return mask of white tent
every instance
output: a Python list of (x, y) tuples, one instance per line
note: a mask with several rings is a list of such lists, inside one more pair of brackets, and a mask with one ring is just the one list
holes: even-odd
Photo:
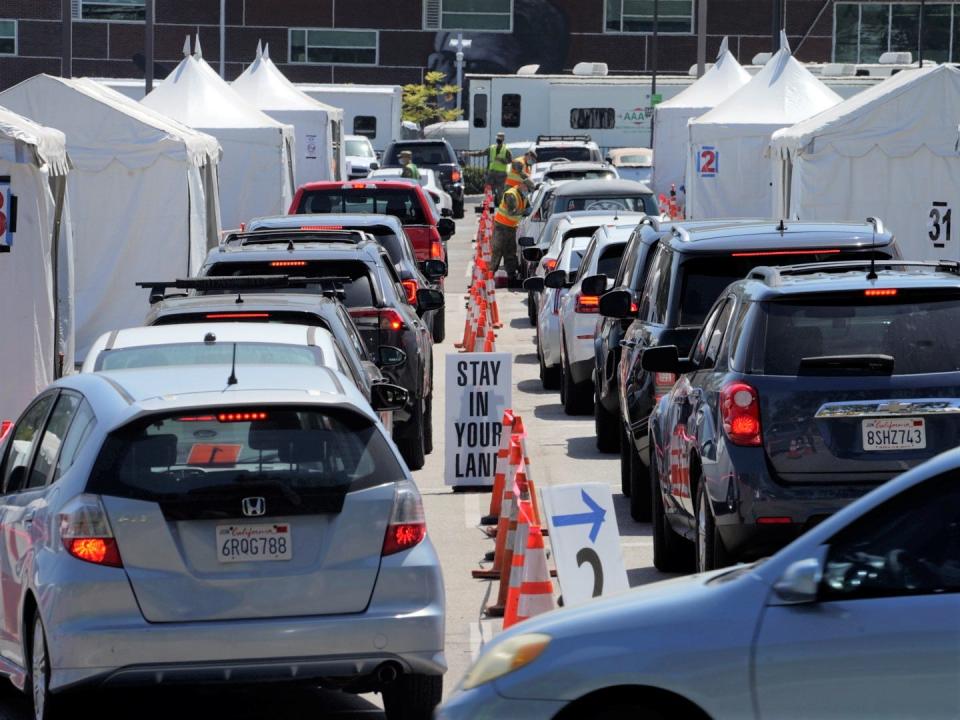
[(37, 392), (58, 377), (63, 369), (73, 367), (73, 257), (66, 194), (66, 179), (69, 168), (64, 135), (60, 131), (39, 125), (0, 106), (0, 249), (0, 339), (0, 420), (15, 419)]
[(134, 286), (135, 281), (180, 277), (198, 270), (208, 247), (218, 241), (216, 182), (216, 164), (220, 150), (215, 138), (188, 129), (91, 80), (38, 75), (0, 93), (0, 104), (45, 125), (63, 130), (73, 168), (68, 177), (72, 229), (76, 251), (76, 346), (78, 359), (82, 359), (90, 345), (104, 331), (141, 323), (147, 310), (146, 293)]
[(770, 136), (778, 129), (790, 126), (840, 102), (841, 98), (815, 77), (792, 57), (785, 34), (781, 33), (781, 48), (749, 82), (713, 109), (689, 122), (689, 145), (686, 176), (686, 217), (699, 219), (766, 216), (771, 210), (771, 166), (768, 154)]
[(295, 186), (311, 181), (343, 179), (345, 175), (342, 135), (343, 111), (314, 99), (295, 87), (274, 64), (269, 55), (269, 44), (263, 49), (258, 45), (255, 61), (230, 85), (240, 96), (278, 122), (293, 125), (296, 139)]
[(184, 58), (173, 72), (141, 101), (143, 105), (167, 115), (192, 128), (206, 132), (217, 138), (223, 149), (219, 175), (220, 199), (223, 227), (234, 228), (256, 217), (286, 213), (292, 200), (294, 177), (294, 136), (292, 127), (275, 121), (242, 98), (204, 61), (198, 43), (196, 55), (189, 55), (189, 37), (184, 49)]
[(780, 216), (815, 221), (860, 221), (869, 216), (879, 216), (895, 233), (904, 255), (910, 259), (960, 259), (960, 215), (955, 226), (951, 210), (960, 208), (960, 132), (960, 70), (947, 65), (908, 69), (811, 118), (772, 135), (772, 150), (775, 166), (774, 209)]
[(673, 184), (679, 189), (684, 181), (689, 136), (687, 127), (688, 121), (707, 112), (746, 84), (751, 77), (728, 49), (728, 39), (723, 38), (716, 62), (698, 80), (677, 95), (656, 106), (654, 120), (654, 161), (652, 185), (656, 193), (668, 193)]

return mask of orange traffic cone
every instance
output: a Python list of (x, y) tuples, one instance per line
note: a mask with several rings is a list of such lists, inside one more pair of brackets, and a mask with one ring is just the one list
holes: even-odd
[(527, 541), (523, 567), (523, 577), (520, 587), (515, 621), (519, 622), (554, 609), (553, 592), (553, 585), (547, 565), (546, 553), (540, 526), (531, 522), (527, 536)]
[(522, 584), (524, 576), (526, 550), (530, 526), (530, 511), (529, 502), (521, 501), (518, 507), (518, 517), (517, 528), (514, 535), (514, 549), (512, 557), (503, 618), (503, 629), (507, 629), (518, 621), (519, 603)]
[(493, 486), (490, 505), (488, 514), (480, 519), (481, 525), (493, 525), (497, 524), (501, 511), (506, 474), (510, 456), (510, 441), (515, 418), (511, 409), (506, 409), (503, 415), (500, 442), (495, 465)]
[[(510, 521), (506, 535), (502, 567), (496, 604), (485, 607), (484, 613), (490, 617), (503, 617), (507, 606), (511, 580), (515, 577), (514, 566), (516, 535), (519, 525), (519, 507), (517, 503), (513, 503), (511, 507), (513, 517)], [(521, 581), (522, 577), (517, 577), (517, 582)], [(522, 557), (518, 561), (522, 563)]]
[(493, 579), (502, 578), (503, 570), (508, 564), (508, 555), (512, 550), (511, 526), (515, 526), (516, 517), (515, 513), (517, 496), (515, 492), (516, 475), (522, 462), (522, 453), (518, 440), (512, 436), (509, 449), (510, 481), (505, 483), (501, 505), (501, 511), (495, 531), (496, 542), (492, 569), (487, 570), (479, 569), (472, 571), (472, 577), (479, 579)]
[(520, 435), (520, 443), (524, 460), (525, 476), (527, 483), (531, 500), (533, 516), (533, 521), (542, 528), (543, 534), (547, 534), (545, 526), (544, 528), (536, 487), (530, 472), (530, 466), (531, 464), (526, 442), (527, 435), (525, 429), (522, 418), (519, 415), (514, 425), (514, 432)]
[(487, 330), (483, 348), (483, 352), (495, 352), (495, 334), (491, 325)]

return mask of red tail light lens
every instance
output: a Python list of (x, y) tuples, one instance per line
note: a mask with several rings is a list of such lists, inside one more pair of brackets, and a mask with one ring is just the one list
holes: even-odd
[[(344, 229), (342, 225), (304, 225), (306, 226), (301, 226), (301, 230), (308, 231), (337, 230), (341, 230)], [(302, 264), (306, 264), (305, 262)]]
[(892, 297), (897, 295), (898, 289), (891, 289), (868, 289), (863, 292), (866, 297)]
[(418, 282), (414, 280), (405, 280), (401, 282), (406, 294), (406, 299), (409, 304), (414, 305), (417, 303)]
[(543, 266), (546, 271), (550, 271), (554, 270), (557, 264), (557, 259), (550, 258), (543, 261)]
[(451, 181), (454, 182), (458, 182), (460, 181), (462, 176), (460, 172), (456, 170), (454, 170), (451, 174)]
[(426, 525), (422, 503), (419, 493), (414, 485), (408, 481), (400, 481), (397, 486), (394, 504), (382, 547), (382, 556), (387, 556), (410, 549), (423, 541), (426, 536)]
[(599, 296), (578, 294), (576, 300), (575, 313), (596, 314), (599, 312)]
[(432, 240), (430, 250), (430, 255), (431, 259), (437, 259), (444, 260), (444, 251), (442, 243), (440, 240)]
[(61, 540), (65, 549), (71, 556), (86, 562), (113, 567), (123, 567), (122, 559), (99, 496), (93, 495), (79, 495), (67, 503), (58, 515)]
[(270, 317), (270, 313), (210, 313), (204, 317), (211, 320), (230, 320), (253, 319), (267, 319)]
[(0, 422), (0, 443), (4, 442), (3, 441), (11, 430), (13, 426), (13, 420), (4, 420)]
[(759, 398), (756, 390), (750, 385), (740, 382), (736, 382), (724, 386), (721, 391), (720, 406), (724, 430), (727, 436), (735, 445), (746, 446), (759, 446), (761, 442), (761, 432)]
[(270, 264), (271, 267), (305, 267), (308, 263), (305, 261), (298, 261), (291, 260), (287, 261), (271, 261)]
[(122, 567), (122, 562), (115, 539), (111, 538), (77, 538), (65, 542), (66, 548), (70, 554), (79, 559), (87, 562), (115, 567)]
[(379, 315), (380, 325), (380, 329), (397, 331), (403, 329), (405, 326), (402, 316), (396, 310), (390, 309), (380, 311)]
[(267, 420), (268, 415), (266, 412), (231, 412), (227, 413), (218, 413), (217, 420), (222, 423), (231, 422), (246, 422)]

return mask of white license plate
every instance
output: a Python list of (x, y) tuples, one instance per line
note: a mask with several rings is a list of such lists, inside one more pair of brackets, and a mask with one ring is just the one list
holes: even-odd
[(216, 541), (218, 560), (222, 562), (279, 561), (292, 559), (292, 536), (290, 523), (263, 524), (247, 524), (217, 525), (216, 530)]
[(862, 438), (864, 451), (884, 451), (926, 449), (925, 420), (922, 418), (870, 418), (862, 421)]

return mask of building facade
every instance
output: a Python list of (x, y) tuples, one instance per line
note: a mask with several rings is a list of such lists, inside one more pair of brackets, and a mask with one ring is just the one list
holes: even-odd
[[(649, 72), (654, 67), (653, 0), (225, 0), (225, 75), (233, 79), (253, 57), (258, 40), (269, 43), (271, 56), (293, 81), (402, 84), (421, 81), (426, 70), (438, 69), (455, 78), (455, 50), (450, 44), (460, 31), (471, 43), (465, 52), (465, 73), (512, 73), (525, 64), (539, 64), (542, 72), (564, 72), (580, 61), (606, 62), (611, 73)], [(850, 0), (783, 0), (783, 21), (797, 58), (809, 61), (876, 62), (881, 52), (903, 49), (917, 54), (922, 37), (925, 59), (960, 62), (960, 2), (926, 1), (921, 18), (921, 2), (865, 2)], [(144, 77), (144, 0), (71, 0), (73, 76)], [(60, 0), (1, 0), (0, 5), (0, 90), (40, 72), (61, 75), (63, 27)], [(220, 56), (220, 0), (155, 0), (155, 77), (161, 78), (179, 62), (185, 35), (199, 35), (204, 56), (216, 66)], [(709, 0), (707, 28), (708, 56), (714, 55), (724, 35), (740, 61), (748, 64), (755, 54), (771, 50), (775, 0)], [(696, 60), (696, 0), (659, 0), (656, 63), (661, 72), (686, 72)]]

